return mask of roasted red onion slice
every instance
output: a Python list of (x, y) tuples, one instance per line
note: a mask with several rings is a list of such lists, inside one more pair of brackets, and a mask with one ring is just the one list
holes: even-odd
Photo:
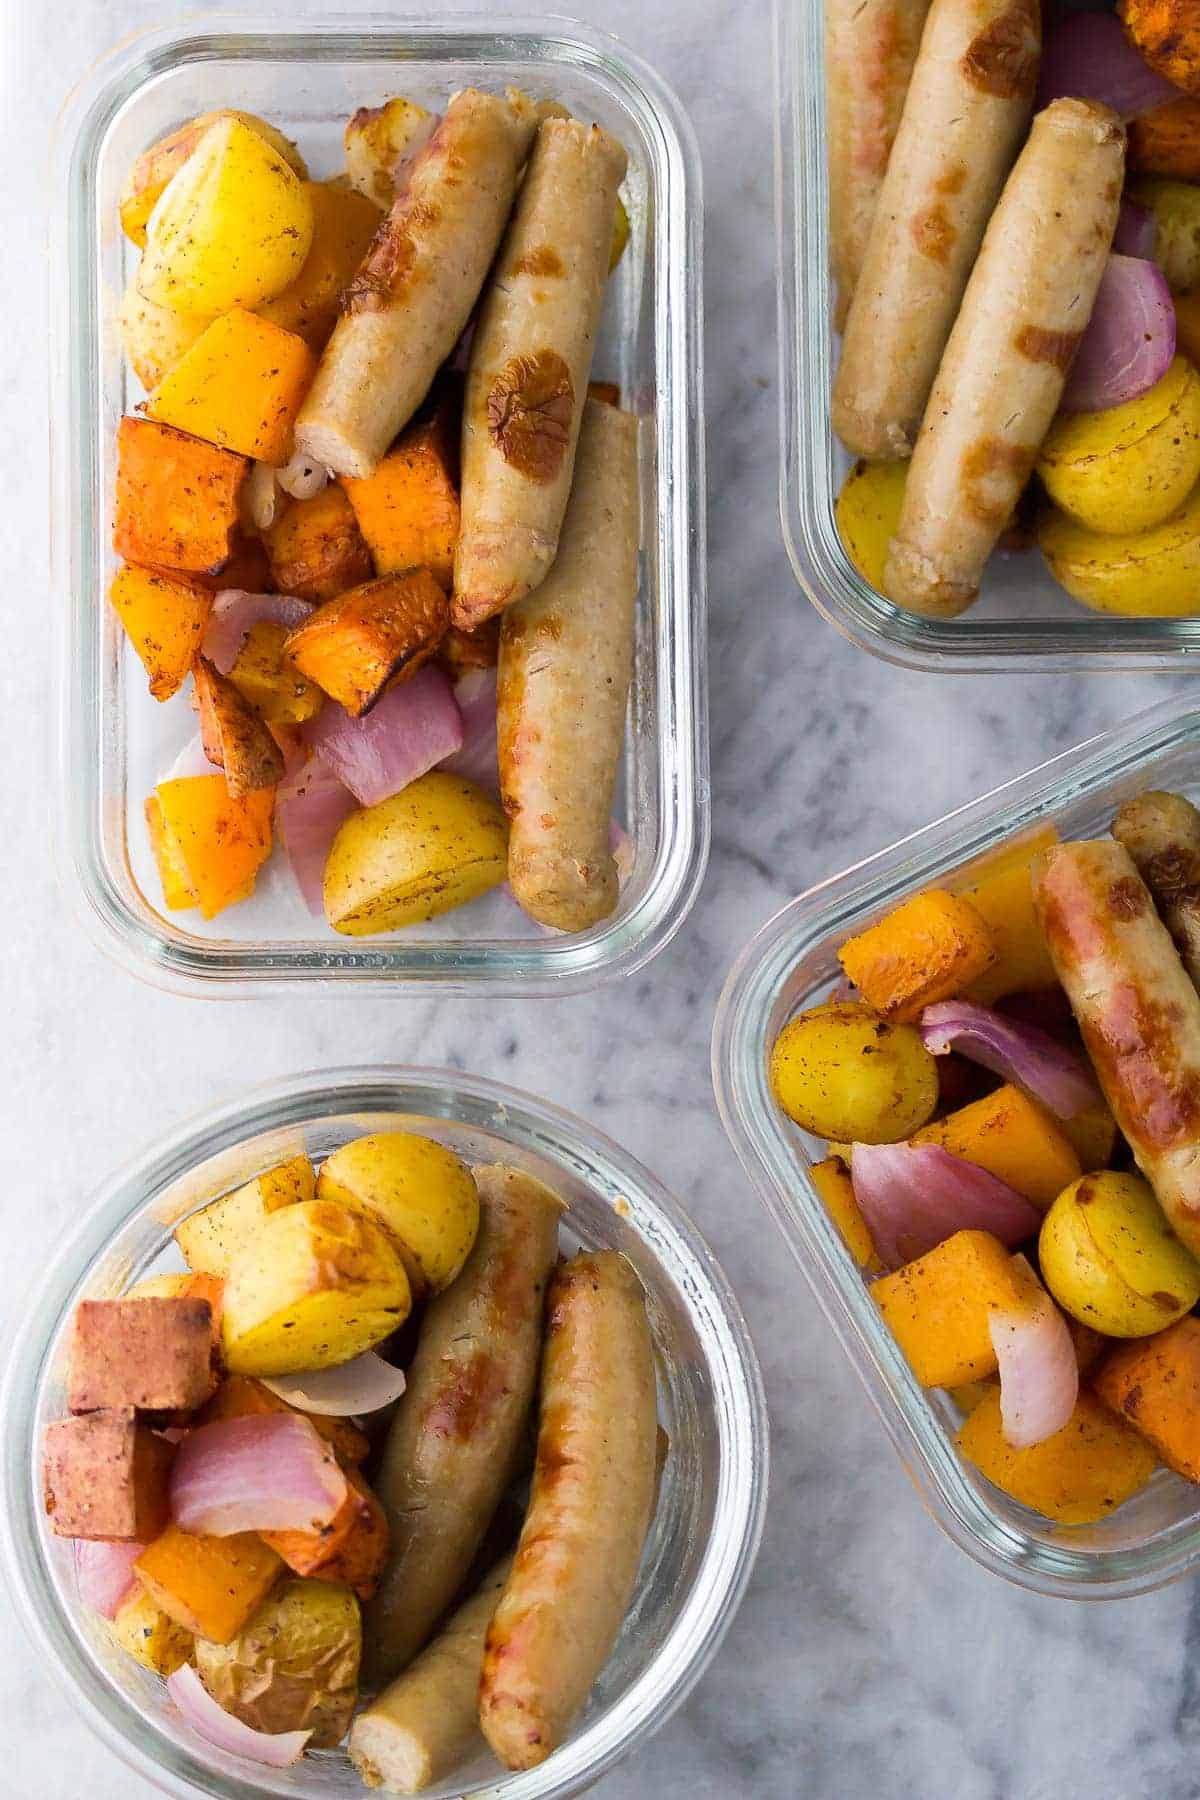
[(287, 1377), (263, 1378), (263, 1384), (293, 1407), (308, 1413), (338, 1417), (358, 1417), (370, 1414), (392, 1403), (403, 1394), (406, 1384), (405, 1373), (374, 1352), (368, 1351), (341, 1365)]
[(202, 652), (222, 674), (228, 674), (235, 662), (247, 634), (254, 625), (264, 620), (282, 624), (290, 630), (302, 623), (314, 609), (309, 603), (296, 597), (277, 594), (254, 594), (232, 588), (217, 594), (201, 646)]
[(1065, 1319), (1022, 1255), (1012, 1259), (1019, 1268), (1027, 1304), (1013, 1311), (992, 1311), (987, 1324), (999, 1365), (1002, 1432), (1009, 1445), (1016, 1450), (1028, 1449), (1059, 1432), (1068, 1423), (1078, 1399), (1079, 1377), (1075, 1347)]
[(1069, 1119), (1101, 1102), (1100, 1090), (1084, 1059), (1034, 1025), (1018, 1022), (991, 1009), (962, 1001), (946, 1001), (924, 1008), (919, 1028), (926, 1047), (936, 1057), (953, 1051), (1021, 1086), (1058, 1118)]
[(1127, 37), (1116, 15), (1110, 12), (1078, 12), (1061, 20), (1046, 35), (1041, 59), (1035, 108), (1039, 111), (1055, 99), (1066, 97), (1102, 101), (1128, 122), (1179, 96), (1179, 90), (1152, 69)]
[(1124, 197), (1120, 205), (1118, 221), (1111, 248), (1114, 253), (1138, 259), (1153, 261), (1155, 253), (1157, 234), (1155, 217), (1150, 209)]
[(395, 794), (461, 748), (463, 741), (463, 722), (447, 676), (440, 669), (428, 664), (410, 679), (386, 692), (366, 716), (353, 717), (334, 701), (327, 700), (319, 715), (305, 727), (305, 739), (319, 758), (365, 807), (375, 804)]
[(448, 771), (473, 781), (493, 792), (499, 789), (497, 734), (497, 671), (493, 668), (469, 669), (456, 683), (453, 692), (462, 719), (463, 741), (460, 749), (443, 760), (441, 766)]
[(132, 1565), (145, 1546), (134, 1543), (111, 1543), (77, 1540), (74, 1546), (77, 1586), (80, 1599), (89, 1609), (109, 1620), (113, 1619), (122, 1604), (139, 1585)]
[(1071, 412), (1103, 411), (1141, 396), (1157, 383), (1168, 370), (1176, 351), (1176, 316), (1166, 277), (1156, 263), (1140, 258), (1112, 253), (1107, 260), (1090, 320), (1073, 362), (1061, 402), (1062, 411)]
[(347, 1480), (331, 1449), (308, 1420), (296, 1414), (277, 1413), (219, 1420), (190, 1432), (178, 1448), (171, 1473), (169, 1493), (172, 1518), (185, 1531), (223, 1537), (247, 1530), (295, 1530), (314, 1533), (329, 1524), (347, 1497)]
[(995, 1176), (936, 1145), (893, 1144), (873, 1145), (855, 1143), (852, 1148), (851, 1174), (855, 1196), (882, 1262), (891, 1270), (919, 1257), (959, 1231), (973, 1229), (989, 1231), (1010, 1248), (1037, 1235), (1042, 1216), (1017, 1192)]
[(294, 878), (307, 907), (315, 916), (324, 917), (323, 884), (325, 866), (330, 848), (339, 827), (357, 805), (355, 798), (318, 757), (311, 757), (292, 780), (285, 781), (277, 791), (275, 817)]
[(220, 1707), (207, 1691), (194, 1667), (186, 1663), (166, 1680), (167, 1691), (185, 1721), (197, 1735), (225, 1752), (272, 1767), (283, 1768), (298, 1762), (312, 1733), (311, 1729), (275, 1734), (259, 1732)]

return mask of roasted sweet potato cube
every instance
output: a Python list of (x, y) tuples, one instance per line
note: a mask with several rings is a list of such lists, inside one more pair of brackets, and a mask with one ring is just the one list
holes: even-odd
[(1188, 95), (1200, 95), (1200, 17), (1194, 0), (1119, 0), (1118, 10), (1128, 36), (1152, 68)]
[(299, 1155), (269, 1169), (188, 1217), (175, 1229), (175, 1240), (190, 1269), (223, 1279), (228, 1275), (233, 1259), (260, 1228), (267, 1215), (281, 1207), (315, 1198), (315, 1175), (308, 1156)]
[(461, 527), (456, 442), (450, 408), (442, 408), (432, 419), (410, 426), (367, 479), (341, 478), (380, 575), (418, 567), (426, 568), (448, 592), (452, 584), (454, 555)]
[(1200, 1482), (1200, 1320), (1190, 1314), (1160, 1333), (1123, 1343), (1110, 1350), (1093, 1377), (1094, 1390), (1108, 1406), (1147, 1440), (1166, 1464), (1190, 1481)]
[[(229, 1375), (197, 1418), (197, 1424), (237, 1417), (303, 1411), (292, 1406), (255, 1378), (241, 1375)], [(369, 1439), (347, 1420), (328, 1415), (302, 1413), (329, 1444), (343, 1463), (356, 1464), (364, 1460), (370, 1448)]]
[(147, 1542), (165, 1529), (169, 1517), (167, 1479), (174, 1447), (137, 1420), (132, 1407), (97, 1411), (51, 1422), (46, 1429), (44, 1452), (44, 1506), (57, 1536), (104, 1541)]
[(149, 1545), (133, 1566), (143, 1586), (157, 1606), (178, 1624), (196, 1636), (218, 1643), (229, 1642), (242, 1628), (282, 1573), (283, 1563), (258, 1534), (248, 1532), (219, 1537), (186, 1533), (172, 1523)]
[(1191, 182), (1200, 182), (1200, 96), (1182, 95), (1150, 110), (1128, 124), (1128, 165), (1131, 171)]
[(295, 1573), (350, 1586), (363, 1601), (369, 1599), (379, 1584), (389, 1547), (389, 1533), (386, 1517), (378, 1500), (356, 1470), (346, 1470), (351, 1490), (341, 1508), (324, 1531), (309, 1533), (294, 1531), (263, 1534), (264, 1540), (277, 1552)]
[(256, 594), (274, 591), (274, 583), (267, 551), (262, 538), (240, 528), (233, 534), (231, 556), (217, 575), (198, 575), (191, 577), (214, 594), (221, 591), (236, 590)]
[(117, 574), (110, 589), (110, 601), (147, 672), (151, 695), (161, 702), (171, 697), (186, 679), (203, 638), (213, 604), (212, 592), (197, 580), (179, 572), (126, 565)]
[(302, 338), (319, 355), (337, 323), (341, 292), (355, 274), (383, 217), (380, 207), (363, 194), (337, 180), (304, 183), (312, 208), (314, 230), (310, 250), (299, 275), (281, 294), (255, 308), (258, 314)]
[(151, 419), (129, 414), (121, 419), (117, 433), (116, 507), (113, 543), (118, 554), (139, 565), (198, 573), (218, 573), (230, 558), (234, 533), (239, 523), (239, 495), (249, 465), (246, 458)]
[(173, 835), (167, 830), (158, 796), (154, 793), (144, 801), (144, 811), (151, 847), (158, 870), (165, 904), (171, 910), (189, 910), (197, 905), (196, 895), (190, 884), (186, 866)]
[(230, 795), (223, 773), (210, 776), (185, 777), (161, 783), (156, 790), (162, 833), (170, 845), (171, 867), (180, 867), (205, 919), (252, 894), (258, 870), (271, 854), (274, 789), (256, 789), (238, 798)]
[(284, 774), (284, 757), (266, 725), (230, 678), (223, 676), (207, 658), (198, 657), (194, 671), (194, 692), (203, 748), (207, 760), (223, 770), (229, 795), (237, 799), (250, 792), (277, 786)]
[(356, 717), (367, 712), (393, 678), (412, 673), (435, 652), (449, 624), (449, 601), (446, 593), (427, 569), (411, 569), (405, 574), (383, 576), (321, 605), (288, 639), (284, 657)]
[(316, 370), (316, 357), (301, 337), (251, 312), (236, 307), (216, 318), (154, 389), (147, 403), (148, 416), (227, 449), (276, 465), (286, 462), (291, 452), (294, 421)]
[(370, 551), (358, 525), (354, 510), (341, 486), (331, 481), (321, 492), (309, 499), (292, 501), (283, 507), (264, 536), (274, 584), (280, 592), (316, 603), (327, 601), (370, 580), (375, 572)]
[(846, 943), (838, 956), (844, 970), (865, 1001), (891, 1023), (913, 1021), (926, 1005), (960, 994), (990, 966), (996, 956), (991, 934), (983, 918), (966, 899), (942, 890), (933, 890), (911, 897), (888, 915)]
[(494, 668), (498, 664), (501, 618), (497, 615), (473, 630), (467, 632), (451, 625), (438, 648), (437, 657), (454, 680), (471, 670)]
[(315, 717), (324, 703), (324, 694), (282, 658), (288, 634), (287, 628), (275, 621), (259, 620), (249, 631), (229, 673), (229, 681), (269, 726), (301, 724)]
[(72, 1413), (130, 1407), (145, 1411), (188, 1411), (205, 1402), (214, 1390), (213, 1357), (214, 1330), (211, 1306), (206, 1299), (176, 1297), (81, 1301), (75, 1312), (67, 1402)]

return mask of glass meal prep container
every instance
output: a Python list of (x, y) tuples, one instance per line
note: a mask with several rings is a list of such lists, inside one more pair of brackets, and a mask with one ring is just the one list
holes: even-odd
[(832, 432), (830, 398), (836, 356), (828, 265), (828, 193), (822, 7), (813, 0), (775, 0), (778, 305), (780, 344), (780, 508), (785, 541), (796, 578), (812, 604), (854, 644), (900, 666), (954, 671), (1181, 670), (1200, 647), (1200, 619), (1110, 618), (1087, 611), (1054, 582), (1036, 548), (1020, 554), (992, 555), (978, 602), (955, 620), (933, 620), (895, 607), (862, 579), (843, 550), (834, 522), (834, 502), (852, 460)]
[(767, 1483), (767, 1422), (761, 1378), (741, 1310), (704, 1242), (660, 1182), (616, 1145), (563, 1111), (508, 1088), (451, 1072), (377, 1066), (316, 1072), (262, 1086), (178, 1126), (110, 1178), (93, 1198), (83, 1223), (26, 1307), (9, 1358), (0, 1410), (7, 1446), (2, 1532), (10, 1582), (43, 1667), (61, 1682), (104, 1742), (141, 1775), (175, 1796), (362, 1796), (366, 1791), (343, 1751), (320, 1751), (282, 1772), (230, 1757), (190, 1734), (167, 1699), (164, 1685), (118, 1650), (76, 1595), (71, 1543), (51, 1534), (41, 1503), (40, 1448), (45, 1424), (64, 1412), (64, 1334), (77, 1301), (114, 1295), (169, 1260), (172, 1227), (195, 1208), (303, 1148), (316, 1160), (362, 1132), (401, 1128), (432, 1135), (472, 1163), (506, 1160), (541, 1178), (567, 1201), (563, 1243), (618, 1248), (630, 1258), (646, 1290), (657, 1355), (660, 1417), (671, 1438), (660, 1497), (630, 1611), (612, 1656), (567, 1744), (538, 1769), (509, 1777), (485, 1756), (428, 1792), (433, 1800), (468, 1793), (512, 1800), (562, 1800), (583, 1791), (662, 1723), (686, 1696), (713, 1656), (749, 1579), (761, 1531)]
[[(572, 22), (429, 17), (267, 19), (225, 14), (140, 34), (100, 62), (70, 98), (61, 118), (55, 169), (54, 476), (56, 658), (59, 688), (59, 836), (61, 873), (100, 944), (159, 985), (221, 993), (284, 980), (426, 981), (451, 990), (532, 993), (576, 991), (636, 969), (666, 944), (687, 913), (704, 871), (708, 841), (701, 325), (701, 212), (698, 150), (678, 101), (653, 72), (608, 36)], [(473, 83), (500, 92), (510, 82), (604, 124), (627, 145), (631, 166), (623, 189), (632, 239), (610, 284), (592, 373), (620, 383), (622, 403), (640, 415), (643, 533), (634, 676), (616, 815), (629, 834), (632, 867), (613, 918), (579, 936), (552, 935), (525, 918), (505, 888), (467, 908), (385, 938), (345, 939), (308, 914), (278, 849), (252, 897), (210, 921), (165, 911), (142, 815), (143, 802), (196, 730), (186, 697), (161, 706), (147, 695), (145, 675), (104, 597), (118, 562), (110, 547), (117, 422), (142, 394), (123, 362), (116, 310), (138, 253), (120, 231), (116, 203), (131, 162), (148, 144), (196, 113), (228, 106), (260, 113), (298, 141), (317, 178), (340, 169), (342, 128), (351, 112), (400, 91), (440, 112), (450, 91)]]
[(1087, 1598), (1122, 1597), (1165, 1584), (1200, 1566), (1200, 1488), (1161, 1468), (1147, 1486), (1099, 1524), (1055, 1526), (997, 1489), (958, 1454), (952, 1438), (961, 1418), (947, 1395), (919, 1386), (808, 1175), (827, 1150), (788, 1119), (774, 1100), (768, 1080), (768, 1050), (789, 1016), (826, 998), (841, 974), (836, 953), (843, 943), (917, 891), (945, 884), (1016, 835), (1049, 820), (1065, 839), (1106, 835), (1120, 803), (1147, 787), (1181, 791), (1200, 802), (1200, 707), (1175, 699), (1075, 748), (799, 896), (765, 924), (741, 954), (724, 987), (713, 1027), (713, 1078), (724, 1127), (748, 1176), (766, 1204), (880, 1416), (895, 1449), (929, 1512), (955, 1542), (989, 1570), (1041, 1593)]

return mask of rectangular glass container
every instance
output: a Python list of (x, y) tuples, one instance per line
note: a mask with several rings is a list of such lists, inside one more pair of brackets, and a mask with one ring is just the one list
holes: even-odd
[(885, 1425), (888, 1435), (928, 1510), (947, 1533), (983, 1566), (1037, 1592), (1088, 1598), (1118, 1597), (1163, 1585), (1200, 1565), (1200, 1489), (1164, 1468), (1109, 1518), (1088, 1526), (1055, 1526), (994, 1487), (958, 1455), (952, 1439), (960, 1419), (947, 1395), (920, 1388), (812, 1183), (809, 1172), (826, 1148), (789, 1121), (772, 1097), (768, 1079), (768, 1050), (789, 1015), (824, 998), (841, 973), (836, 957), (839, 946), (915, 892), (938, 885), (1039, 822), (1052, 821), (1064, 839), (1106, 835), (1121, 802), (1148, 787), (1182, 791), (1200, 803), (1200, 706), (1173, 699), (1045, 764), (814, 888), (786, 906), (757, 933), (732, 969), (718, 1006), (713, 1035), (713, 1077), (724, 1126), (750, 1179), (764, 1200)]
[(1053, 580), (1037, 550), (991, 557), (979, 601), (957, 619), (935, 621), (895, 607), (866, 583), (849, 562), (834, 526), (834, 502), (851, 459), (833, 434), (829, 402), (837, 350), (833, 332), (827, 225), (828, 185), (822, 7), (818, 0), (775, 0), (776, 137), (777, 267), (780, 350), (780, 510), (787, 549), (798, 582), (812, 604), (854, 644), (900, 666), (954, 671), (1118, 669), (1183, 672), (1200, 647), (1200, 616), (1192, 619), (1137, 619), (1093, 614), (1076, 602)]
[[(61, 876), (96, 938), (125, 964), (163, 986), (227, 993), (292, 980), (423, 981), (449, 990), (542, 993), (581, 990), (639, 967), (668, 941), (687, 913), (703, 873), (708, 842), (703, 441), (701, 205), (698, 150), (678, 101), (653, 72), (606, 35), (569, 22), (505, 20), (502, 30), (478, 17), (271, 19), (224, 15), (151, 31), (122, 44), (87, 75), (63, 110), (56, 154), (52, 300), (54, 383), (53, 502)], [(165, 912), (142, 818), (142, 803), (195, 730), (186, 696), (158, 706), (104, 594), (117, 564), (110, 545), (117, 420), (142, 397), (122, 358), (116, 310), (138, 254), (119, 230), (118, 195), (136, 154), (195, 113), (230, 106), (262, 114), (297, 140), (318, 179), (339, 170), (343, 123), (354, 109), (400, 91), (440, 111), (452, 90), (471, 84), (499, 91), (512, 82), (611, 129), (628, 148), (631, 242), (610, 284), (593, 373), (620, 383), (623, 404), (643, 416), (641, 459), (643, 530), (635, 667), (617, 816), (629, 833), (632, 866), (614, 917), (578, 937), (547, 933), (522, 915), (506, 889), (430, 923), (379, 939), (343, 939), (308, 914), (278, 851), (251, 899), (211, 920)]]

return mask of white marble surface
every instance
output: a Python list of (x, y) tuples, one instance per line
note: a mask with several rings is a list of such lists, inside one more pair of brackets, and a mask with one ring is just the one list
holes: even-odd
[[(1200, 1591), (1187, 1585), (1131, 1602), (1088, 1607), (1033, 1598), (976, 1569), (930, 1522), (734, 1162), (710, 1102), (708, 1043), (712, 1007), (730, 959), (754, 926), (799, 889), (1169, 691), (1162, 679), (936, 678), (902, 674), (851, 650), (800, 598), (784, 556), (777, 521), (770, 52), (765, 0), (736, 8), (710, 0), (563, 0), (652, 59), (681, 93), (703, 146), (706, 205), (714, 841), (708, 884), (675, 946), (631, 985), (549, 1006), (290, 995), (233, 1006), (166, 997), (121, 975), (80, 936), (55, 881), (41, 769), (47, 744), (45, 286), (42, 245), (47, 131), (68, 84), (117, 37), (192, 9), (163, 0), (2, 0), (0, 42), (5, 170), (0, 209), (6, 299), (0, 391), (4, 443), (0, 554), (5, 586), (0, 705), (9, 753), (0, 898), (6, 1112), (0, 1295), (18, 1331), (22, 1290), (96, 1178), (166, 1124), (264, 1074), (376, 1056), (450, 1063), (534, 1089), (588, 1116), (657, 1168), (710, 1237), (748, 1311), (766, 1372), (774, 1428), (774, 1475), (765, 1546), (748, 1599), (708, 1679), (648, 1749), (601, 1785), (605, 1799), (902, 1800), (1181, 1800), (1198, 1794)], [(131, 1800), (151, 1792), (94, 1743), (30, 1657), (0, 1596), (0, 1708), (6, 1800)]]

